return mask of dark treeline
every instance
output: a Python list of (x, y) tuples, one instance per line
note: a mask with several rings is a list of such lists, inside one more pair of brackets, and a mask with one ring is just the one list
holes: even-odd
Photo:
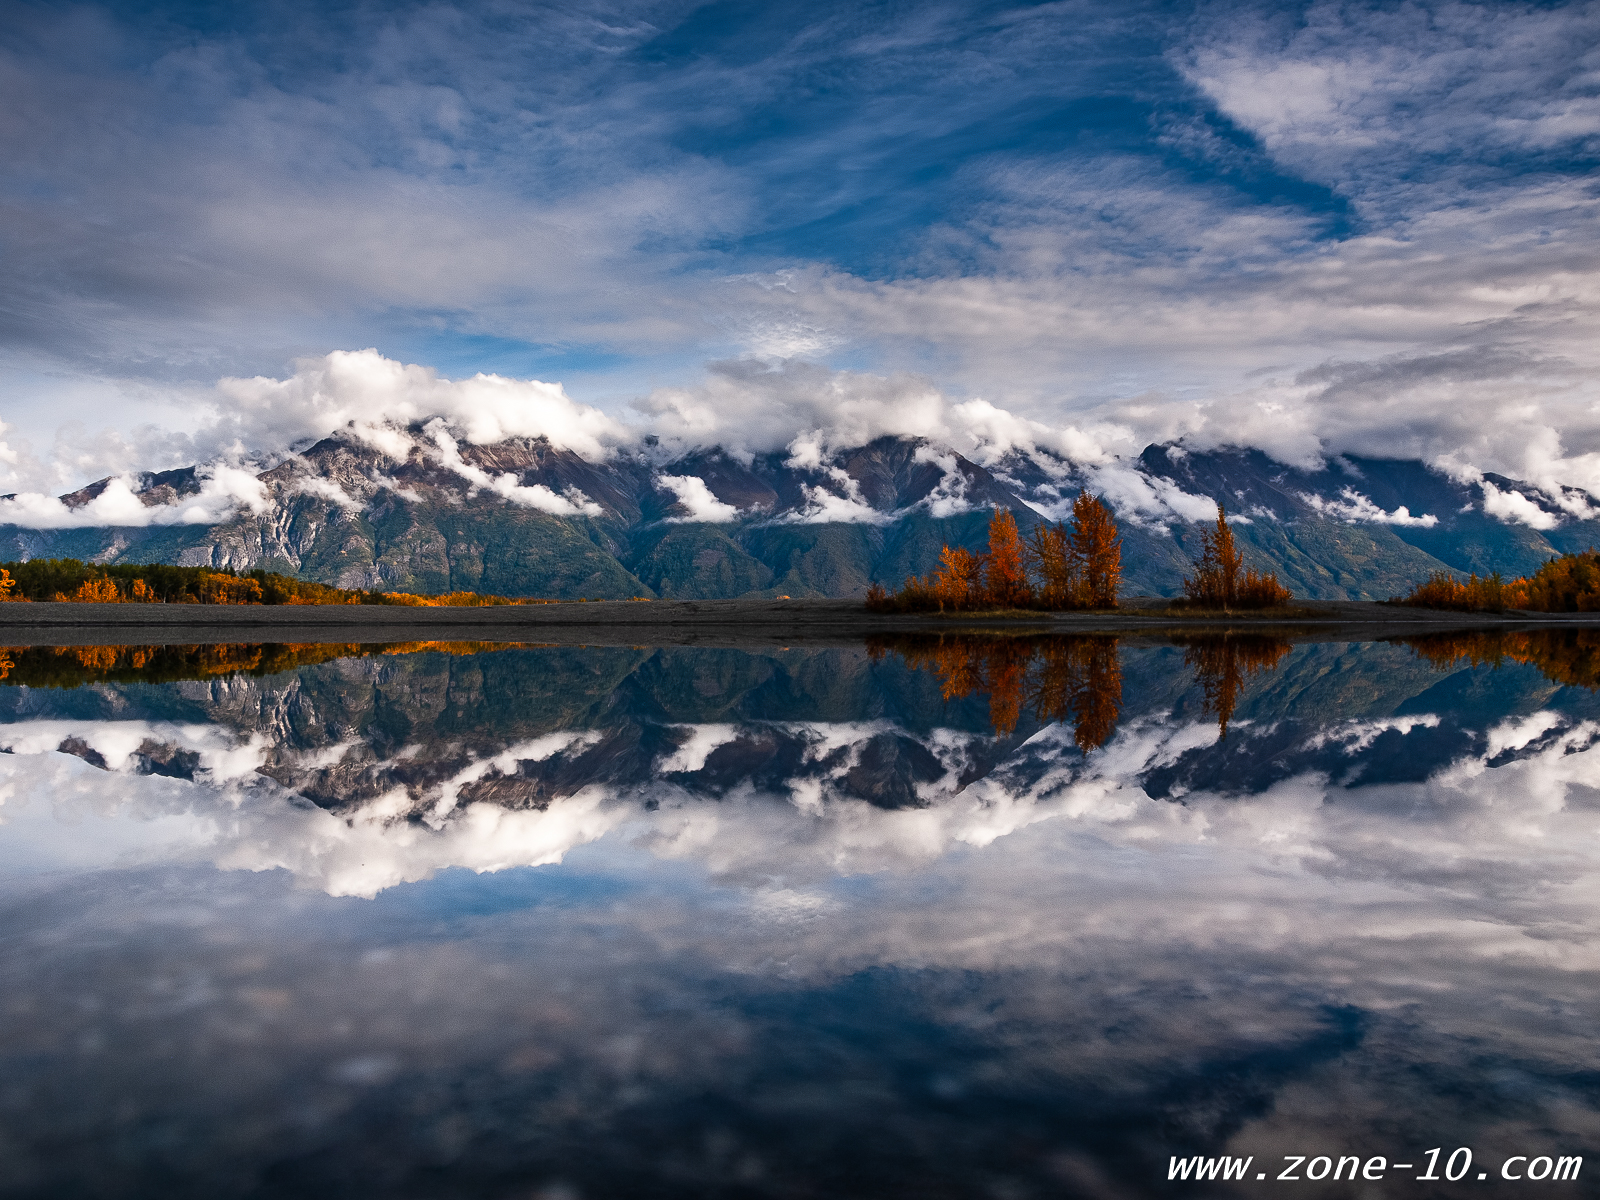
[(38, 559), (0, 564), (0, 600), (249, 605), (489, 606), (551, 602), (460, 592), (436, 596), (331, 587), (258, 569), (242, 573), (226, 568), (172, 566), (165, 564), (124, 564), (105, 566), (68, 559)]

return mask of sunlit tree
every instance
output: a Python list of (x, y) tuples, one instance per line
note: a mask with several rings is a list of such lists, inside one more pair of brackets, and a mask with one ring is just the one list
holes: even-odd
[(984, 589), (984, 565), (982, 557), (962, 547), (952, 548), (947, 545), (941, 551), (941, 568), (935, 573), (932, 591), (940, 606), (955, 609), (972, 608), (982, 597)]
[(1020, 608), (1029, 606), (1033, 598), (1024, 559), (1024, 547), (1014, 518), (1009, 510), (997, 509), (990, 523), (988, 552), (984, 557), (984, 599), (991, 605), (1004, 608)]
[(1073, 528), (1067, 542), (1072, 573), (1080, 582), (1079, 604), (1093, 608), (1116, 608), (1121, 574), (1121, 550), (1120, 537), (1110, 511), (1101, 501), (1083, 489), (1075, 500), (1073, 508)]

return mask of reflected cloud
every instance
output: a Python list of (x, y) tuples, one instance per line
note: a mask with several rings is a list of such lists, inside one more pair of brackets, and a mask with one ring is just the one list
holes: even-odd
[[(60, 754), (117, 777), (167, 776), (163, 791), (101, 789), (103, 815), (140, 820), (191, 812), (212, 822), (203, 856), (225, 869), (286, 869), (304, 884), (337, 895), (369, 896), (454, 866), (482, 872), (559, 863), (575, 848), (608, 838), (749, 886), (826, 889), (834, 878), (915, 871), (965, 848), (982, 848), (1043, 823), (1058, 822), (1126, 848), (1229, 846), (1270, 870), (1308, 870), (1376, 880), (1427, 877), (1433, 887), (1477, 886), (1518, 892), (1524, 856), (1542, 846), (1542, 879), (1587, 877), (1595, 865), (1585, 846), (1590, 789), (1600, 789), (1599, 724), (1546, 707), (1472, 728), (1434, 712), (1351, 718), (1334, 711), (1234, 721), (1241, 700), (1284, 665), (1293, 647), (1271, 638), (1186, 639), (1181, 648), (1209, 725), (1165, 706), (1123, 716), (1123, 662), (1115, 638), (944, 638), (875, 643), (869, 662), (910, 681), (928, 674), (946, 705), (984, 694), (990, 703), (986, 730), (893, 718), (859, 721), (738, 719), (664, 724), (612, 716), (524, 737), (411, 741), (382, 756), (352, 727), (308, 707), (314, 676), (204, 683), (202, 709), (244, 715), (243, 724), (48, 717), (0, 725), (8, 795), (46, 801)], [(365, 686), (394, 662), (371, 656), (323, 666), (335, 691)], [(1434, 765), (1415, 779), (1398, 778), (1393, 764), (1430, 760)], [(321, 726), (323, 744), (308, 744), (301, 730)]]
[[(17, 934), (0, 968), (13, 1015), (6, 1030), (23, 1085), (47, 1101), (7, 1112), (30, 1146), (57, 1145), (62, 1087), (108, 1128), (128, 1077), (155, 1120), (247, 1128), (240, 1152), (360, 1162), (380, 1130), (384, 1161), (433, 1171), (487, 1126), (510, 1164), (536, 1161), (554, 1136), (659, 1173), (642, 1142), (689, 1148), (719, 1137), (686, 1195), (747, 1173), (755, 1194), (816, 1148), (792, 1129), (838, 1138), (891, 1116), (956, 1147), (1016, 1144), (1018, 1127), (1041, 1129), (1032, 1194), (1078, 1179), (1087, 1194), (1141, 1193), (1168, 1151), (1262, 1155), (1369, 1144), (1397, 1155), (1442, 1130), (1484, 1156), (1585, 1146), (1597, 1126), (1590, 1088), (1600, 875), (1600, 702), (1589, 690), (1556, 686), (1535, 662), (1422, 658), (1403, 645), (1153, 644), (1074, 639), (961, 647), (947, 639), (901, 652), (510, 649), (483, 653), (361, 654), (274, 674), (206, 674), (149, 687), (103, 677), (75, 687), (0, 687), (0, 847)], [(584, 1194), (626, 1194), (616, 1179), (586, 1179)], [(1113, 714), (1086, 738), (1098, 702)]]

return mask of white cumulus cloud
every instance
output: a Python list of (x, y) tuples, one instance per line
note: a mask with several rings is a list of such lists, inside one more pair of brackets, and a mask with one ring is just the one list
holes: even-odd
[(692, 476), (659, 475), (656, 482), (676, 496), (679, 504), (686, 510), (685, 515), (666, 518), (669, 523), (726, 523), (738, 519), (741, 510), (717, 499), (703, 479)]
[(1329, 500), (1307, 493), (1300, 493), (1301, 499), (1318, 512), (1352, 524), (1373, 523), (1431, 528), (1437, 524), (1438, 518), (1431, 513), (1412, 516), (1407, 506), (1399, 506), (1392, 512), (1385, 512), (1368, 497), (1349, 486), (1341, 490), (1341, 500)]
[(335, 352), (299, 362), (288, 378), (223, 378), (216, 386), (211, 421), (196, 438), (198, 447), (216, 449), (235, 444), (255, 449), (271, 449), (352, 426), (375, 445), (400, 458), (409, 446), (392, 428), (441, 416), (460, 440), (484, 445), (512, 437), (541, 437), (592, 460), (603, 458), (616, 443), (631, 440), (626, 428), (599, 409), (570, 399), (560, 384), (481, 373), (463, 380), (449, 380), (430, 368), (386, 358), (374, 349)]
[(1507, 524), (1521, 524), (1537, 530), (1546, 530), (1554, 528), (1561, 522), (1557, 515), (1545, 511), (1518, 491), (1502, 491), (1489, 481), (1485, 480), (1481, 483), (1484, 500), (1484, 511)]
[(249, 472), (223, 464), (209, 466), (198, 493), (164, 505), (144, 505), (126, 478), (113, 477), (98, 495), (85, 504), (71, 509), (58, 498), (36, 493), (21, 493), (10, 499), (0, 499), (0, 524), (12, 524), (31, 529), (58, 529), (113, 526), (122, 527), (219, 523), (243, 512), (257, 514), (266, 510), (268, 502), (264, 486)]

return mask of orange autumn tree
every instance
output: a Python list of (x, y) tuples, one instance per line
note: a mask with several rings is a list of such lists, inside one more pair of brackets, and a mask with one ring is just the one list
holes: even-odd
[(1286, 604), (1293, 594), (1279, 583), (1274, 572), (1260, 573), (1248, 568), (1241, 579), (1242, 555), (1238, 550), (1222, 503), (1218, 501), (1216, 529), (1202, 534), (1202, 553), (1194, 564), (1194, 574), (1182, 579), (1185, 594), (1190, 603), (1211, 607), (1266, 608)]
[(1014, 518), (1009, 510), (997, 509), (989, 525), (989, 552), (984, 558), (984, 599), (989, 606), (1004, 608), (1022, 608), (1031, 606), (1034, 598), (1024, 557), (1024, 546)]
[(1202, 534), (1202, 552), (1194, 564), (1194, 573), (1182, 580), (1186, 597), (1193, 602), (1227, 607), (1237, 599), (1241, 558), (1235, 546), (1232, 531), (1227, 521), (1224, 506), (1218, 501), (1216, 528)]
[(1072, 553), (1067, 528), (1059, 523), (1052, 525), (1042, 523), (1035, 526), (1029, 538), (1026, 549), (1028, 564), (1041, 583), (1035, 592), (1035, 606), (1048, 610), (1062, 610), (1080, 607), (1084, 592), (1081, 576)]
[(71, 600), (81, 602), (106, 603), (120, 603), (122, 599), (121, 592), (114, 581), (108, 578), (86, 580), (71, 597), (58, 593), (55, 598), (59, 600)]
[(909, 577), (901, 591), (891, 596), (881, 585), (875, 583), (868, 589), (867, 606), (876, 611), (959, 611), (986, 608), (998, 603), (1025, 604), (1030, 599), (1021, 539), (1010, 511), (997, 510), (990, 523), (990, 549), (981, 555), (960, 547), (942, 546), (939, 568), (926, 577)]
[(1080, 598), (1084, 606), (1092, 608), (1117, 608), (1117, 596), (1120, 585), (1121, 546), (1119, 533), (1109, 510), (1102, 501), (1083, 490), (1075, 500), (1073, 510), (1073, 528), (1067, 541), (1070, 558), (1080, 583)]
[(926, 577), (910, 576), (901, 590), (893, 595), (874, 582), (865, 600), (869, 609), (882, 612), (957, 611), (985, 608), (1040, 608), (1049, 610), (1116, 607), (1120, 578), (1121, 540), (1110, 512), (1103, 502), (1084, 491), (1075, 500), (1072, 526), (1037, 524), (1025, 541), (1010, 510), (997, 509), (989, 524), (988, 551), (980, 554), (946, 545), (942, 548), (939, 568)]
[(953, 550), (946, 544), (941, 552), (941, 567), (933, 576), (932, 591), (941, 608), (963, 609), (973, 607), (981, 600), (983, 591), (984, 562), (981, 556), (959, 547)]
[(1475, 611), (1501, 611), (1512, 609), (1542, 612), (1588, 613), (1600, 611), (1600, 553), (1593, 550), (1566, 554), (1543, 563), (1532, 575), (1503, 580), (1497, 572), (1481, 579), (1474, 573), (1463, 582), (1447, 571), (1436, 572), (1405, 597), (1392, 602), (1421, 607)]

